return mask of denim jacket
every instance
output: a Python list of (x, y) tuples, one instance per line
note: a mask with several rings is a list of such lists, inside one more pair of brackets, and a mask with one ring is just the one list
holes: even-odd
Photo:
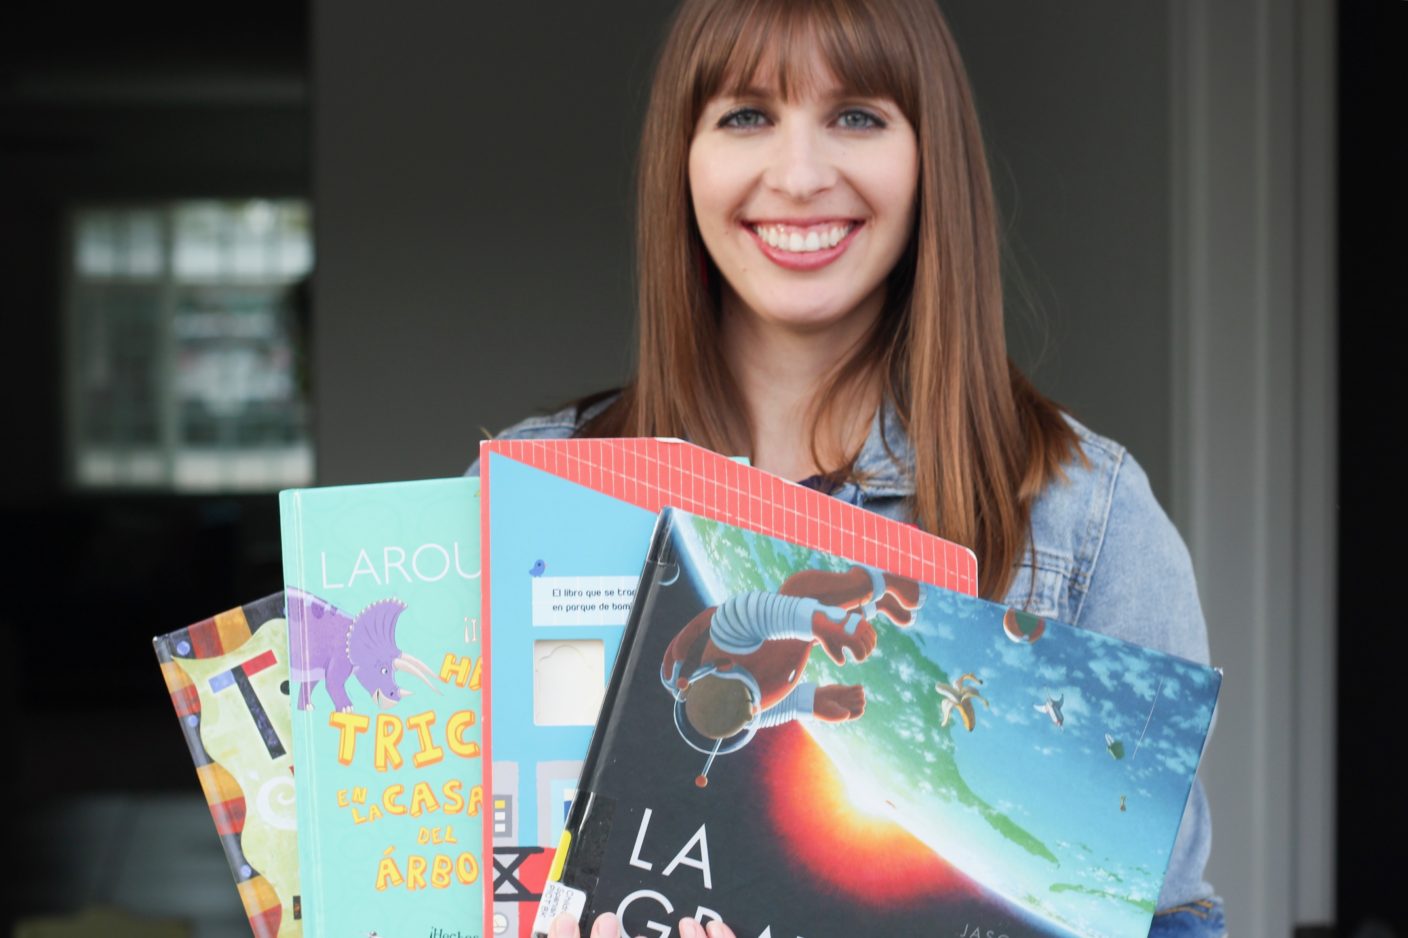
[[(1031, 519), (1033, 550), (1025, 550), (1003, 603), (1205, 664), (1210, 660), (1207, 635), (1188, 552), (1178, 532), (1157, 502), (1143, 470), (1122, 446), (1094, 433), (1069, 417), (1090, 466), (1074, 462), (1063, 466), (1067, 481), (1048, 484), (1034, 503)], [(909, 521), (907, 501), (913, 494), (912, 449), (892, 408), (878, 410), (854, 468), (863, 483), (847, 482), (829, 493), (838, 498), (894, 519)], [(1214, 890), (1202, 879), (1211, 844), (1210, 816), (1201, 780), (1194, 780), (1157, 906), (1162, 910), (1209, 898)], [(572, 436), (580, 422), (571, 408), (551, 415), (527, 419), (498, 434), (499, 439), (558, 439)], [(585, 412), (583, 421), (610, 402), (603, 400)], [(468, 472), (477, 476), (477, 459)]]

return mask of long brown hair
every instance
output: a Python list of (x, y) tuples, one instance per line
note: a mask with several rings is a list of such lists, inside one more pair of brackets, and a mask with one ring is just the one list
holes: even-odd
[[(867, 381), (875, 381), (898, 414), (914, 450), (912, 516), (920, 527), (975, 549), (985, 597), (1004, 595), (1029, 534), (1032, 501), (1044, 485), (1061, 475), (1061, 462), (1081, 454), (1075, 434), (1052, 402), (1041, 395), (1006, 357), (996, 206), (970, 85), (950, 31), (933, 0), (685, 0), (677, 11), (656, 66), (639, 155), (636, 219), (638, 294), (638, 371), (619, 397), (582, 427), (582, 436), (679, 436), (723, 453), (749, 454), (752, 434), (735, 381), (721, 351), (718, 275), (702, 242), (692, 210), (687, 169), (692, 136), (702, 110), (715, 95), (740, 91), (770, 56), (784, 98), (816, 49), (848, 94), (892, 98), (915, 129), (921, 159), (915, 229), (905, 253), (888, 280), (885, 308), (867, 339), (840, 364), (812, 408), (813, 456), (818, 455), (817, 429), (833, 404)], [(848, 474), (855, 452), (833, 473)]]

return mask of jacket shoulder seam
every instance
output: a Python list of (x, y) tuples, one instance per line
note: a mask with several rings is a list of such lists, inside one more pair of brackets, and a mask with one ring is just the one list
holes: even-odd
[(1128, 454), (1124, 447), (1101, 440), (1106, 445), (1098, 447), (1114, 459), (1107, 478), (1102, 478), (1103, 484), (1098, 491), (1090, 512), (1084, 540), (1077, 552), (1071, 582), (1072, 625), (1078, 622), (1094, 574), (1103, 550), (1116, 488), (1122, 471), (1128, 459)]

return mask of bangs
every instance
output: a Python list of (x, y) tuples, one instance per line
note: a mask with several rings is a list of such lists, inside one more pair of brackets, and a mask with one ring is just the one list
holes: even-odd
[(774, 89), (786, 102), (811, 92), (828, 76), (817, 73), (817, 62), (829, 69), (843, 95), (892, 98), (912, 124), (917, 114), (919, 80), (917, 56), (901, 23), (879, 17), (870, 3), (842, 0), (737, 0), (719, 3), (702, 23), (693, 50), (692, 126), (709, 100), (718, 95), (740, 95), (751, 89)]

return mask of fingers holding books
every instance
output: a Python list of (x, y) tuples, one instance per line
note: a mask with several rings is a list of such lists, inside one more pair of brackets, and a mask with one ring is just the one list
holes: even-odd
[[(569, 912), (562, 912), (553, 919), (549, 931), (549, 938), (581, 938), (577, 918)], [(610, 912), (597, 917), (591, 928), (589, 938), (619, 938), (619, 924), (616, 916)]]
[[(680, 938), (737, 938), (731, 930), (721, 922), (714, 920), (703, 926), (690, 917), (680, 921), (678, 929)], [(604, 913), (596, 919), (592, 926), (589, 938), (621, 938), (619, 921), (613, 913)], [(552, 923), (550, 932), (551, 938), (579, 938), (578, 923), (569, 913), (562, 913)]]
[(597, 917), (594, 923), (589, 938), (619, 938), (620, 932), (619, 923), (616, 916), (610, 912)]
[(690, 917), (680, 920), (679, 927), (680, 938), (735, 938), (734, 932), (722, 922), (717, 920), (710, 920), (705, 927)]

